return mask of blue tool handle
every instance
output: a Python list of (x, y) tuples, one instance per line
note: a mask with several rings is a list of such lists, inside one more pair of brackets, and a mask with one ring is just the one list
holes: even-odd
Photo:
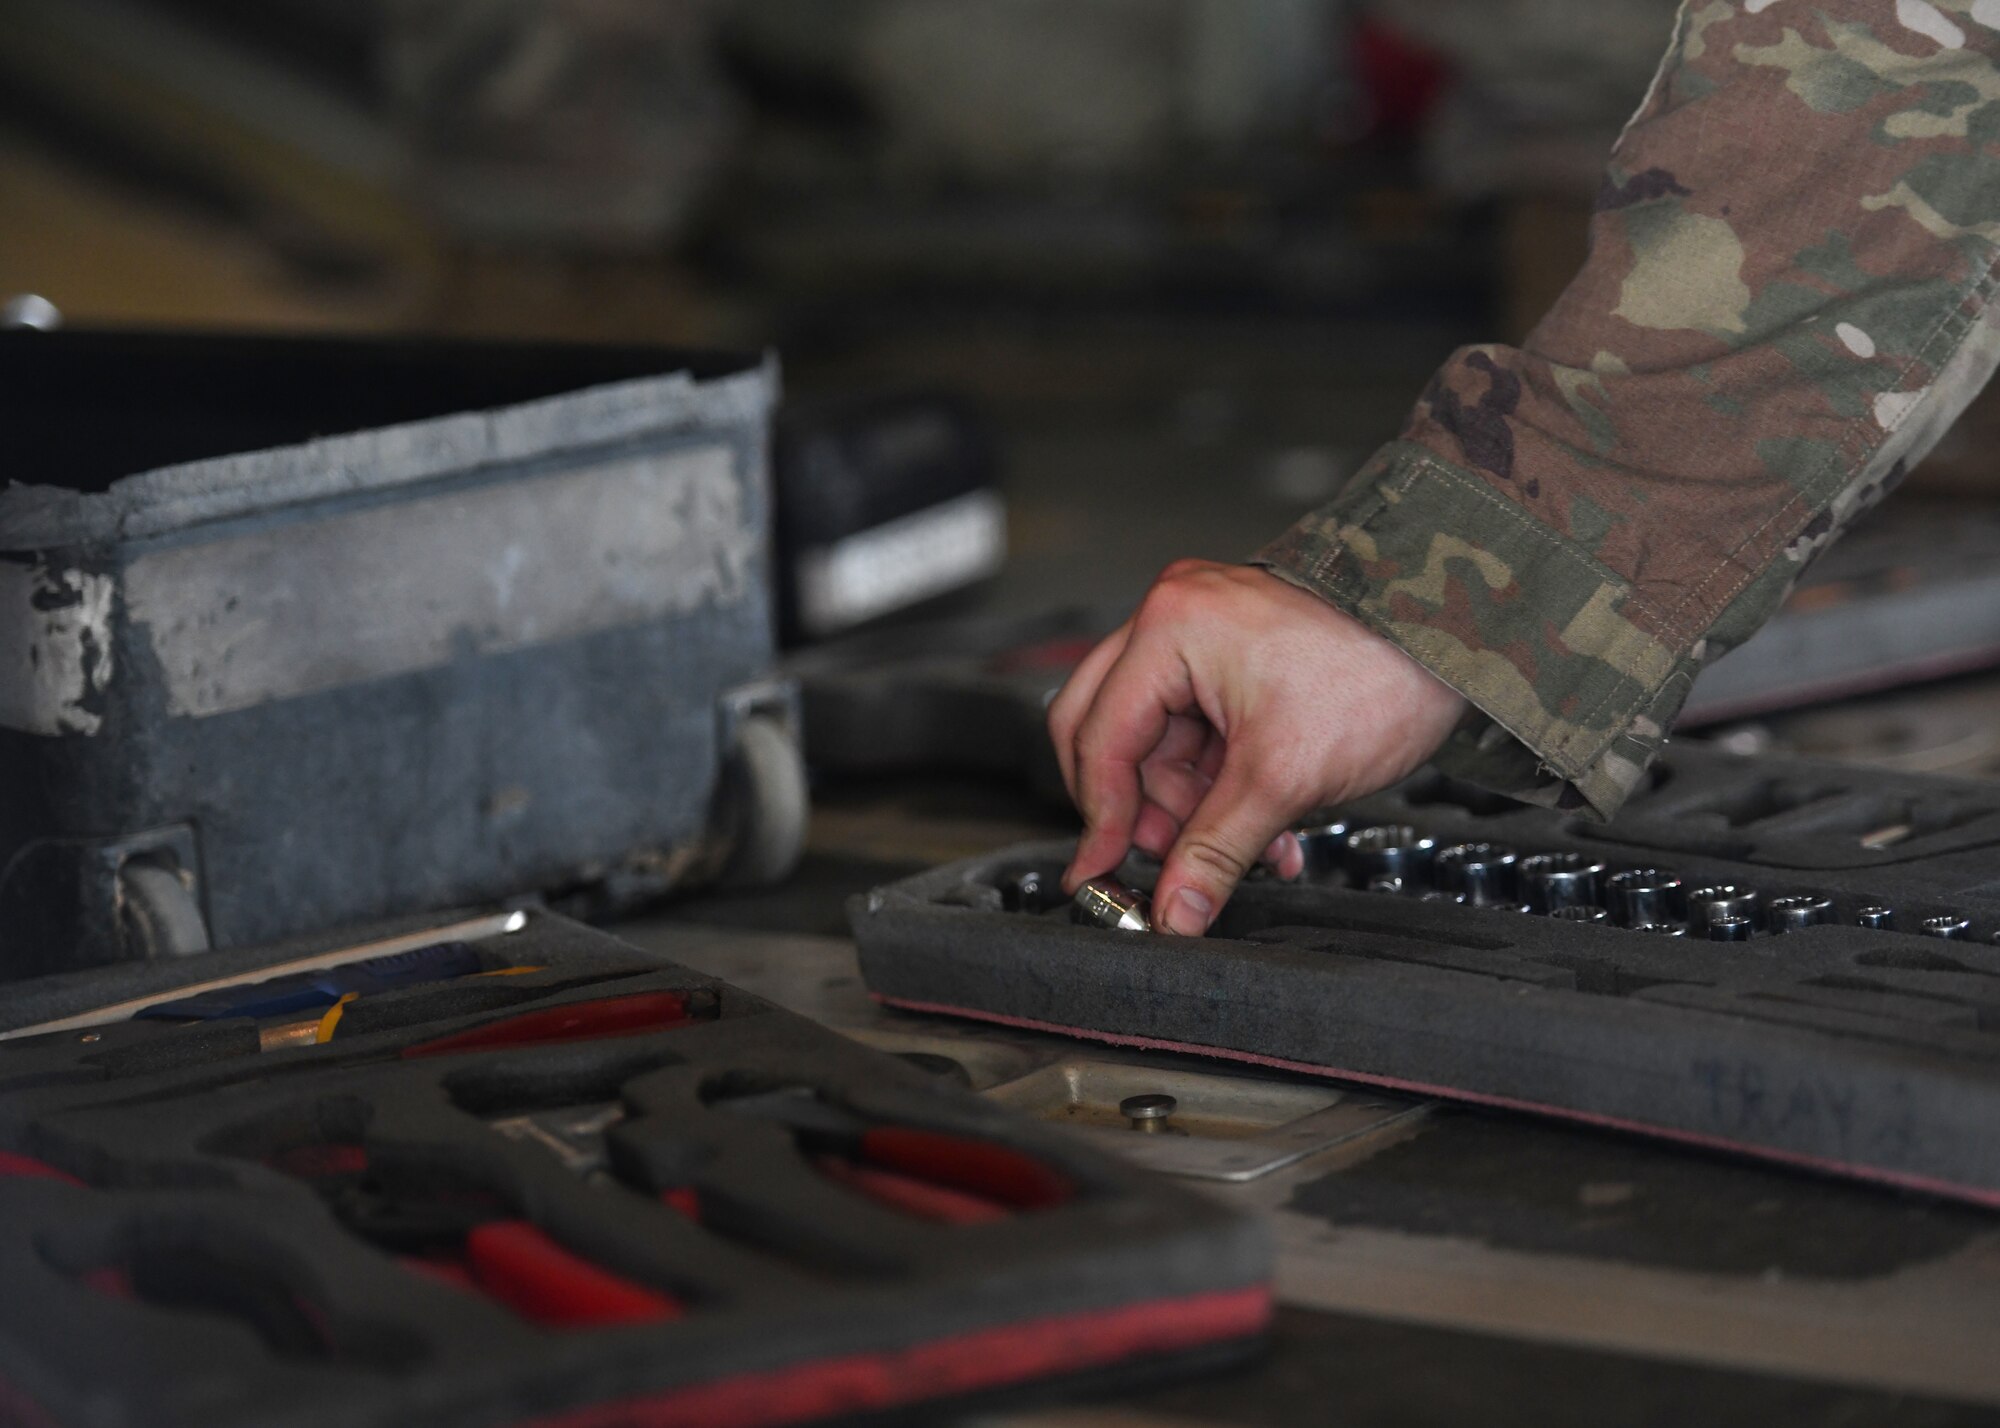
[(204, 1020), (238, 1017), (260, 1018), (309, 1012), (329, 1007), (348, 994), (364, 995), (468, 975), (484, 970), (472, 945), (453, 940), (331, 968), (282, 976), (260, 982), (222, 988), (173, 1001), (156, 1004), (135, 1014), (135, 1019)]

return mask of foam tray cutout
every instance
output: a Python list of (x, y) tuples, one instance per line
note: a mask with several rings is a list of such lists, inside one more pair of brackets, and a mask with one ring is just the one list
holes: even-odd
[[(536, 915), (521, 933), (479, 945), (541, 972), (407, 988), (352, 1003), (350, 1031), (324, 1044), (261, 1050), (254, 1023), (128, 1023), (0, 1043), (0, 1420), (88, 1428), (146, 1425), (757, 1425), (894, 1410), (1061, 1377), (1177, 1367), (1238, 1354), (1257, 1340), (1269, 1311), (1270, 1250), (1260, 1227), (715, 979), (664, 963), (563, 919)], [(597, 1039), (466, 1050), (498, 1018), (550, 1014), (608, 997), (646, 998), (658, 1021)], [(105, 973), (103, 1001), (129, 994), (120, 973)]]
[[(1246, 881), (1205, 940), (1074, 926), (1062, 907), (1008, 911), (1001, 889), (1030, 870), (1052, 887), (1071, 853), (1068, 844), (1025, 845), (929, 871), (854, 899), (849, 909), (870, 991), (887, 1004), (1148, 1047), (1184, 1050), (1612, 1127), (2000, 1206), (2000, 915), (2000, 788), (1979, 783), (1678, 747), (1612, 825), (1510, 802), (1427, 773), (1336, 813), (1351, 826), (1410, 824), (1437, 844), (1500, 842), (1520, 853), (1579, 852), (1608, 869), (1668, 868), (1689, 887), (1734, 883), (1773, 898), (1813, 894), (1832, 901), (1834, 922), (1732, 943), (1668, 936), (1401, 893), (1370, 891), (1338, 881)], [(1955, 941), (1922, 934), (1925, 920), (1950, 916), (1968, 924)], [(1134, 859), (1119, 876), (1147, 890), (1157, 869)], [(1894, 910), (1888, 928), (1855, 925), (1870, 905)]]

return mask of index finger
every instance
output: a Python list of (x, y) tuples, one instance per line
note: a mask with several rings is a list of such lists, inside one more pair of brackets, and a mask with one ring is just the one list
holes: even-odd
[(1075, 772), (1074, 744), (1078, 726), (1089, 708), (1106, 673), (1124, 651), (1133, 623), (1128, 619), (1096, 644), (1076, 666), (1047, 709), (1047, 725), (1064, 783), (1073, 803), (1079, 801)]
[(1064, 884), (1069, 887), (1115, 868), (1129, 850), (1143, 795), (1140, 765), (1166, 738), (1172, 717), (1194, 707), (1193, 688), (1186, 667), (1176, 647), (1137, 631), (1103, 680), (1078, 730), (1075, 747), (1077, 795), (1086, 828)]

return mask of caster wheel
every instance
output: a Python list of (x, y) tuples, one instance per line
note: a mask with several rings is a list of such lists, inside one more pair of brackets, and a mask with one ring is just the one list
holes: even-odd
[(767, 886), (781, 881), (794, 870), (803, 852), (809, 819), (809, 796), (805, 763), (797, 742), (779, 721), (762, 714), (744, 719), (726, 777), (736, 815), (733, 845), (719, 881), (728, 888)]
[(122, 899), (120, 913), (121, 930), (129, 955), (138, 960), (182, 956), (209, 950), (210, 941), (202, 914), (193, 893), (174, 870), (160, 864), (136, 859), (123, 865), (118, 874)]

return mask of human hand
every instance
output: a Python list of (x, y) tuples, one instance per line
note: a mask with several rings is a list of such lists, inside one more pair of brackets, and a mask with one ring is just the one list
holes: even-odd
[(1465, 710), (1465, 700), (1392, 644), (1320, 599), (1259, 568), (1190, 560), (1167, 567), (1132, 618), (1087, 654), (1049, 708), (1049, 728), (1069, 791), (1087, 824), (1063, 883), (1067, 892), (1116, 868), (1134, 845), (1164, 861), (1153, 899), (1155, 926), (1181, 935), (1201, 935), (1260, 855), (1283, 877), (1297, 877), (1303, 856), (1288, 828), (1312, 808), (1358, 797), (1408, 776), (1444, 741)]

